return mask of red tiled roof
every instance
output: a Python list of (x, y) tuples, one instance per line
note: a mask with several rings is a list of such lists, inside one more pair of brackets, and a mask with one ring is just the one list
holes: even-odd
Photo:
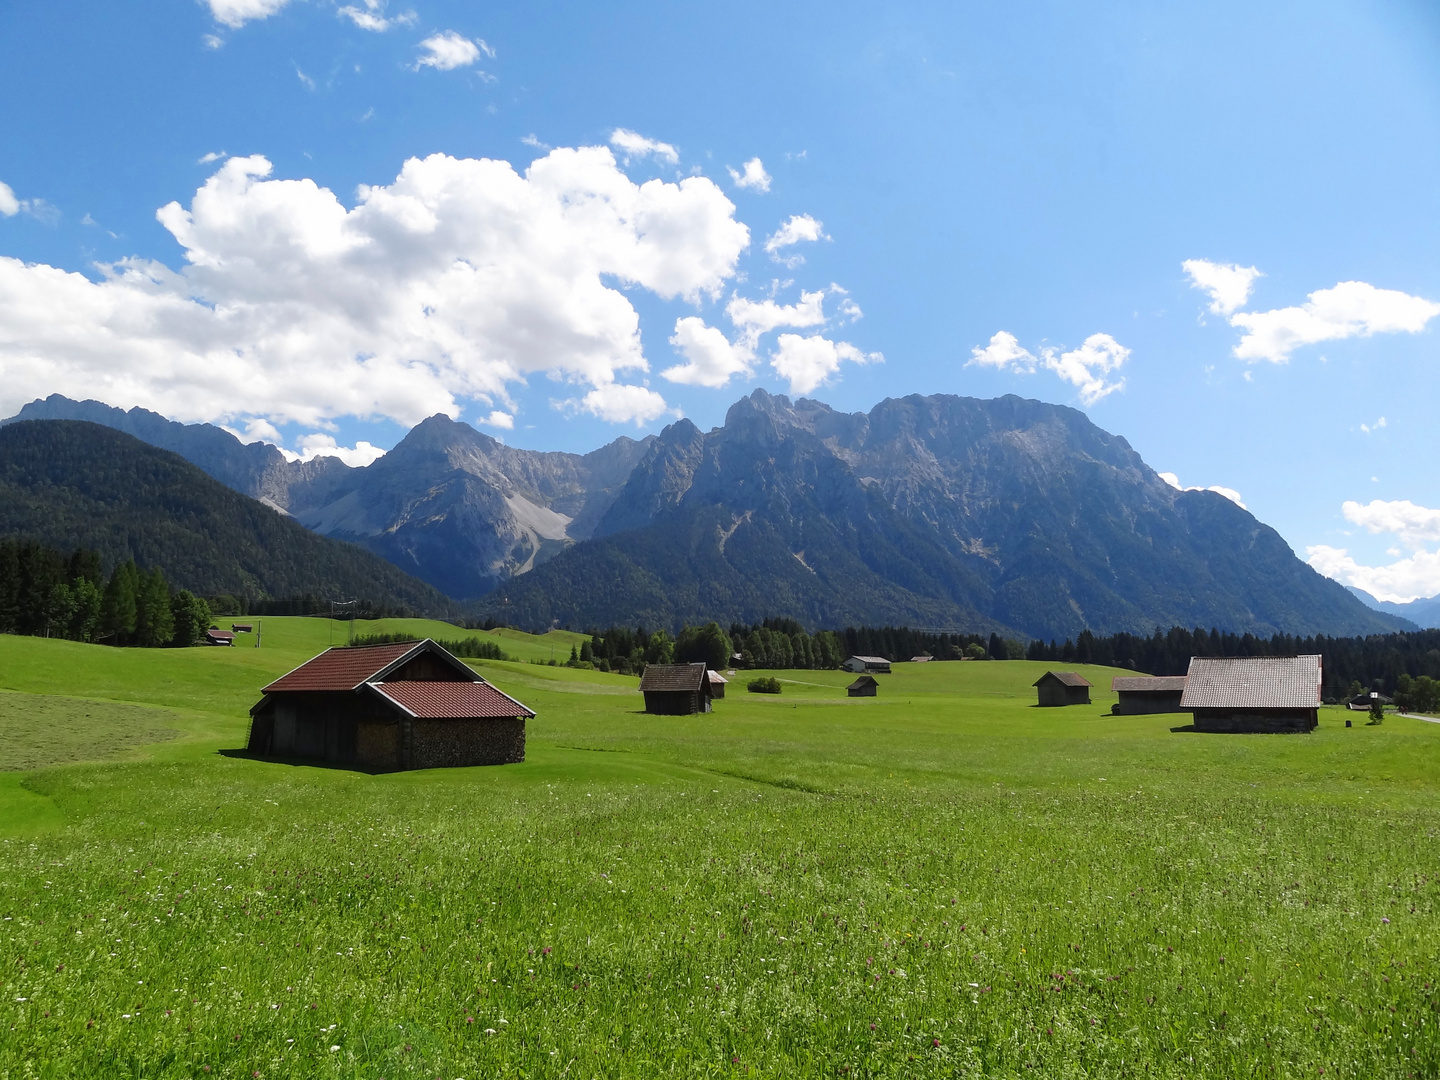
[(372, 683), (373, 689), (418, 718), (443, 719), (534, 717), (534, 712), (486, 682), (399, 681)]
[(389, 665), (418, 647), (421, 643), (412, 641), (361, 647), (334, 647), (319, 655), (265, 687), (261, 693), (293, 691), (343, 691), (355, 689)]

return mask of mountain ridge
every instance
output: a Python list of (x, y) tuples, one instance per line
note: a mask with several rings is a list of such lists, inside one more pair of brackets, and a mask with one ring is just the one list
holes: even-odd
[(160, 567), (174, 586), (210, 596), (228, 593), (253, 599), (278, 599), (310, 594), (333, 600), (359, 599), (433, 615), (456, 615), (455, 605), (439, 592), (369, 552), (311, 532), (297, 522), (223, 484), (178, 455), (106, 426), (85, 421), (33, 420), (0, 427), (0, 535), (37, 540), (61, 550), (83, 547), (99, 551), (109, 567), (133, 557), (143, 568)]
[(622, 438), (586, 455), (517, 449), (442, 414), (427, 418), (371, 466), (287, 462), (275, 447), (246, 445), (221, 428), (172, 424), (156, 414), (52, 397), (21, 410), (106, 416), (206, 458), (214, 475), (278, 507), (314, 531), (359, 545), (483, 611), (525, 625), (752, 621), (783, 614), (813, 625), (908, 623), (1044, 638), (1199, 625), (1244, 633), (1385, 633), (1412, 624), (1369, 607), (1303, 563), (1276, 532), (1215, 492), (1178, 491), (1160, 479), (1123, 437), (1106, 432), (1077, 410), (1010, 395), (989, 400), (940, 395), (888, 398), (866, 413), (840, 413), (822, 402), (755, 391), (731, 405), (723, 425), (706, 432), (683, 418), (641, 441)]

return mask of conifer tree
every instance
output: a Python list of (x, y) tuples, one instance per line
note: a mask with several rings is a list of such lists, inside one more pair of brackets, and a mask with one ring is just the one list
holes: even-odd
[(100, 619), (100, 632), (102, 637), (117, 645), (127, 644), (136, 629), (138, 587), (140, 574), (132, 559), (115, 567), (107, 584), (102, 599)]

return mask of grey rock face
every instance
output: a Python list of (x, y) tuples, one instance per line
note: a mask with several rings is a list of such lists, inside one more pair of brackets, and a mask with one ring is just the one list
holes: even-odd
[[(1122, 438), (1104, 432), (1075, 410), (1011, 396), (989, 401), (941, 395), (885, 400), (868, 414), (841, 414), (814, 400), (796, 401), (758, 391), (731, 407), (724, 426), (704, 435), (684, 420), (664, 430), (595, 531), (604, 551), (582, 546), (507, 587), (512, 609), (539, 622), (554, 619), (579, 624), (648, 618), (654, 623), (788, 614), (819, 625), (888, 621), (1064, 638), (1084, 630), (1146, 632), (1176, 624), (1258, 633), (1371, 633), (1403, 628), (1398, 621), (1373, 612), (1296, 558), (1281, 536), (1214, 492), (1179, 492), (1163, 482)], [(754, 589), (756, 580), (780, 586)]]

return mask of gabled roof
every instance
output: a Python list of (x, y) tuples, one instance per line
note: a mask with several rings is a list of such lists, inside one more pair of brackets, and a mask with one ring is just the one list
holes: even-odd
[(1319, 706), (1322, 674), (1321, 657), (1316, 654), (1290, 658), (1192, 658), (1181, 703), (1181, 708), (1314, 708)]
[(415, 718), (448, 719), (534, 717), (534, 711), (482, 680), (474, 682), (408, 681), (369, 683), (370, 688)]
[(856, 655), (849, 658), (860, 661), (867, 664), (881, 664), (888, 665), (892, 662), (883, 657), (859, 655)]
[(728, 684), (728, 679), (713, 670), (708, 670), (708, 678), (711, 684)]
[(640, 688), (641, 692), (676, 692), (699, 691), (703, 688), (708, 689), (707, 667), (704, 663), (661, 665), (647, 665), (641, 679)]
[(479, 677), (442, 647), (427, 639), (419, 642), (405, 642), (357, 647), (333, 647), (315, 657), (263, 688), (262, 693), (301, 691), (340, 691), (355, 690), (365, 683), (382, 679), (387, 673), (413, 657), (428, 652), (447, 662), (454, 669), (457, 681), (474, 681)]
[(1186, 684), (1186, 676), (1167, 676), (1163, 677), (1138, 676), (1134, 677), (1112, 677), (1112, 690), (1119, 692), (1182, 692)]
[(878, 687), (879, 683), (873, 676), (867, 675), (861, 675), (847, 686), (847, 690), (859, 689), (868, 686), (874, 686)]
[(1032, 685), (1037, 686), (1047, 679), (1053, 678), (1070, 687), (1091, 687), (1093, 684), (1075, 672), (1062, 672), (1048, 671)]

